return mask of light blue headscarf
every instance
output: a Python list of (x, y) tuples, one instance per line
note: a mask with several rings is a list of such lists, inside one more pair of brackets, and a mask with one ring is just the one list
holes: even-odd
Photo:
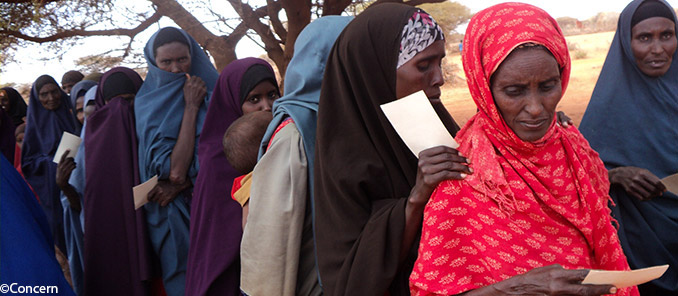
[[(318, 105), (324, 71), (327, 59), (335, 41), (344, 28), (353, 18), (345, 16), (327, 16), (318, 19), (309, 24), (298, 36), (295, 44), (294, 55), (287, 68), (284, 86), (285, 95), (276, 101), (273, 106), (273, 119), (269, 125), (262, 141), (259, 152), (259, 159), (263, 156), (274, 132), (278, 126), (288, 117), (292, 118), (302, 137), (308, 163), (308, 171), (313, 172)], [(309, 173), (309, 194), (313, 194), (313, 173)]]
[[(80, 136), (82, 140), (75, 158), (76, 168), (72, 173), (69, 182), (76, 190), (81, 196), (84, 191), (85, 183), (85, 167), (84, 163), (85, 155), (85, 149), (84, 145), (86, 120), (85, 120)], [(87, 107), (88, 102), (93, 101), (98, 87), (94, 85), (87, 91), (85, 95), (83, 104), (83, 108)]]
[[(263, 156), (276, 129), (286, 118), (291, 117), (302, 138), (308, 166), (308, 187), (307, 192), (310, 199), (310, 209), (314, 208), (313, 194), (314, 190), (314, 174), (315, 146), (318, 106), (325, 67), (329, 54), (338, 36), (353, 18), (345, 16), (327, 16), (318, 19), (307, 25), (297, 38), (294, 50), (294, 55), (287, 68), (285, 79), (284, 96), (274, 102), (273, 109), (273, 118), (262, 140), (259, 152), (259, 159)], [(312, 219), (315, 219), (315, 212), (312, 210)]]
[[(156, 66), (153, 45), (158, 32), (156, 32), (150, 39), (145, 47), (144, 52), (148, 67), (148, 73), (144, 82), (135, 99), (135, 108), (136, 128), (139, 141), (139, 156), (141, 183), (146, 181), (157, 174), (160, 179), (168, 179), (170, 170), (170, 154), (176, 142), (182, 120), (185, 104), (183, 96), (183, 88), (186, 81), (185, 73), (173, 73), (162, 70)], [(178, 29), (186, 38), (190, 46), (191, 64), (190, 76), (199, 76), (206, 83), (207, 95), (199, 111), (196, 127), (196, 147), (210, 98), (218, 77), (218, 73), (198, 43), (189, 35), (184, 30)], [(195, 155), (189, 171), (189, 175), (192, 179), (197, 175), (198, 167), (197, 157)]]
[[(144, 82), (136, 96), (134, 104), (138, 145), (140, 181), (144, 182), (156, 175), (161, 179), (168, 179), (170, 172), (170, 156), (177, 140), (185, 107), (183, 88), (187, 79), (185, 73), (171, 73), (158, 68), (155, 61), (154, 43), (159, 31), (150, 38), (145, 48), (144, 52), (148, 67), (148, 73)], [(149, 233), (153, 246), (161, 261), (164, 284), (168, 295), (184, 295), (185, 273), (188, 254), (190, 213), (188, 196), (181, 194), (167, 206), (161, 207), (156, 203), (152, 202), (145, 205)], [(190, 76), (199, 76), (206, 84), (207, 94), (197, 116), (194, 154), (188, 172), (188, 177), (194, 182), (198, 172), (197, 146), (208, 106), (208, 102), (217, 81), (218, 73), (198, 43), (183, 30), (178, 29), (184, 37), (189, 45), (191, 60)]]
[[(77, 295), (81, 295), (83, 288), (83, 255), (84, 247), (83, 243), (84, 229), (84, 204), (83, 195), (85, 187), (85, 149), (84, 145), (86, 120), (80, 133), (80, 137), (82, 140), (75, 158), (76, 168), (73, 170), (69, 179), (69, 184), (74, 187), (80, 198), (81, 211), (77, 214), (71, 209), (69, 199), (61, 192), (61, 201), (63, 208), (64, 231), (67, 255), (74, 289)], [(93, 100), (97, 88), (96, 83), (86, 93), (84, 98), (83, 107), (87, 107), (87, 102)], [(75, 86), (74, 90), (71, 94), (78, 94)]]

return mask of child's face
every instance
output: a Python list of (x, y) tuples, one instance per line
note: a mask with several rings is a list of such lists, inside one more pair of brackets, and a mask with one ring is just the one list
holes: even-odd
[(18, 133), (20, 134), (16, 135), (16, 141), (20, 148), (21, 146), (22, 148), (22, 145), (24, 137), (24, 133)]

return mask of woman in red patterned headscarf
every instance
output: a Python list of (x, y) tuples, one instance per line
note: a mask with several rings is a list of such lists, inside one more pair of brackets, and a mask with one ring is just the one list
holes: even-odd
[(565, 39), (555, 20), (540, 8), (520, 3), (503, 3), (484, 10), (475, 15), (469, 24), (464, 42), (463, 62), (469, 88), (479, 111), (458, 133), (459, 151), (470, 159), (474, 173), (463, 180), (448, 180), (441, 183), (434, 192), (425, 210), (419, 255), (409, 281), (414, 295), (445, 294), (481, 294), (599, 295), (604, 294), (637, 295), (637, 288), (618, 289), (609, 285), (581, 285), (589, 269), (629, 270), (610, 217), (607, 173), (601, 160), (575, 128), (559, 126), (555, 119), (555, 108), (567, 86), (570, 73), (570, 60)]

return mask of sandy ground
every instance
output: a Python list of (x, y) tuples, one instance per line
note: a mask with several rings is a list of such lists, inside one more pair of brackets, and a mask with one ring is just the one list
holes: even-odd
[[(566, 37), (572, 59), (572, 69), (570, 82), (562, 100), (559, 104), (557, 110), (563, 111), (574, 120), (576, 126), (580, 122), (594, 88), (615, 32), (599, 33)], [(466, 84), (465, 80), (456, 85), (444, 85), (442, 91), (442, 99), (445, 105), (457, 122), (461, 127), (476, 111), (476, 107), (471, 97)], [(461, 57), (459, 53), (448, 55), (445, 62), (457, 64), (460, 70), (457, 75), (465, 79), (461, 64)], [(576, 52), (573, 48), (585, 52), (586, 58), (575, 59)]]

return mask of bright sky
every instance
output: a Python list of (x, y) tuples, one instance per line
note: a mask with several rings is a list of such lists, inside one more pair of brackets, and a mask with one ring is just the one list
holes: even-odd
[[(104, 52), (113, 47), (120, 47), (121, 42), (127, 42), (126, 38), (100, 37), (89, 37), (79, 46), (73, 48), (66, 53), (61, 61), (54, 59), (47, 61), (40, 60), (36, 57), (45, 57), (48, 45), (36, 45), (20, 50), (15, 56), (17, 62), (4, 66), (0, 75), (0, 84), (11, 82), (18, 83), (30, 83), (39, 76), (43, 74), (51, 74), (58, 82), (66, 71), (76, 68), (74, 61), (79, 57), (91, 54)], [(574, 17), (584, 21), (600, 12), (621, 12), (630, 1), (626, 0), (521, 0), (523, 2), (535, 5), (543, 9), (556, 18), (565, 16)], [(236, 48), (238, 58), (263, 55), (264, 51), (247, 38), (243, 38)], [(174, 25), (168, 18), (163, 18), (159, 25), (153, 26), (136, 37), (133, 48), (141, 52), (146, 42), (157, 29), (164, 26)], [(473, 13), (498, 3), (507, 2), (500, 0), (456, 0), (462, 4), (470, 8)], [(678, 7), (678, 0), (667, 0), (674, 7)]]

